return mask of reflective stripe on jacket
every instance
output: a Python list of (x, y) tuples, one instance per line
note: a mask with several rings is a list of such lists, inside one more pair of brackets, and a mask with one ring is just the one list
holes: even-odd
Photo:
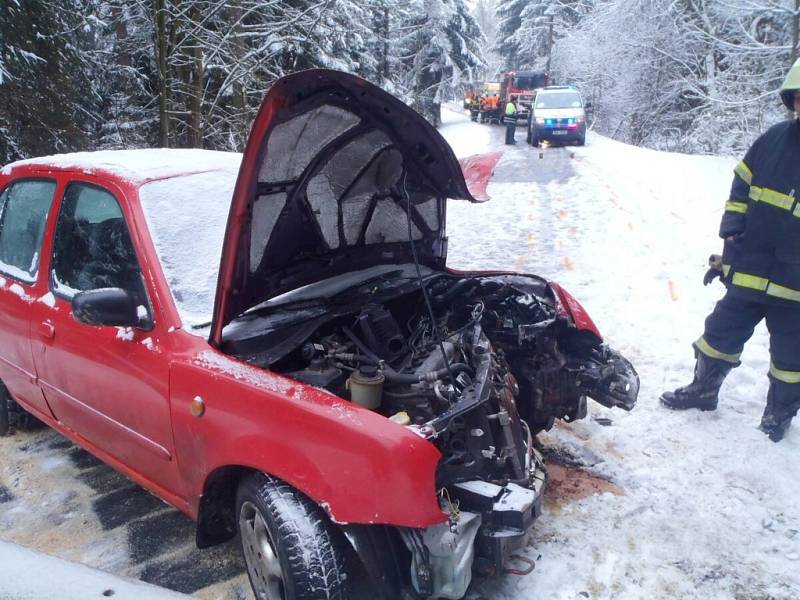
[(800, 190), (800, 122), (795, 120), (781, 123), (771, 128), (756, 140), (744, 157), (736, 166), (729, 200), (726, 204), (720, 227), (720, 236), (726, 239), (723, 257), (723, 267), (729, 289), (739, 295), (774, 303), (789, 303), (800, 307), (800, 205), (797, 198)]

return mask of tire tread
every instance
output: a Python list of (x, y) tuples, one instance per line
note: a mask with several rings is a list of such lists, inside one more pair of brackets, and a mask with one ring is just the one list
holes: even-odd
[(275, 542), (279, 553), (285, 556), (290, 572), (285, 574), (288, 597), (292, 600), (345, 600), (346, 569), (343, 554), (340, 550), (339, 543), (332, 526), (316, 504), (286, 483), (260, 473), (252, 478), (252, 488), (271, 515), (264, 515), (268, 522), (274, 523), (278, 531)]

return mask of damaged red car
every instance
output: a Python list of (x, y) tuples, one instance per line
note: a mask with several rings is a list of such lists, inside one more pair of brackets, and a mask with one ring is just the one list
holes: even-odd
[(474, 574), (499, 574), (538, 516), (547, 475), (533, 438), (556, 420), (584, 418), (587, 396), (608, 407), (633, 408), (640, 384), (632, 364), (606, 345), (584, 308), (560, 286), (531, 274), (452, 271), (446, 265), (446, 199), (474, 200), (452, 150), (434, 128), (401, 102), (359, 77), (319, 69), (291, 75), (274, 83), (257, 116), (244, 155), (192, 150), (149, 150), (69, 154), (17, 162), (2, 169), (0, 184), (0, 430), (24, 409), (197, 521), (197, 544), (203, 548), (239, 535), (252, 586), (258, 599), (377, 598), (463, 598)]

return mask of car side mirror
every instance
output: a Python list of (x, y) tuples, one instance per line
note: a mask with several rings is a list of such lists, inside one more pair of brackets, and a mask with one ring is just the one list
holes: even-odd
[(103, 288), (76, 293), (71, 304), (73, 317), (79, 322), (86, 325), (107, 326), (135, 327), (143, 329), (152, 329), (152, 321), (148, 313), (142, 314), (132, 296), (128, 291), (120, 288)]

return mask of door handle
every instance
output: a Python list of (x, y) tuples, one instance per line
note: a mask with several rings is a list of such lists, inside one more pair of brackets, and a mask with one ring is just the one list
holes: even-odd
[(39, 335), (45, 339), (53, 339), (55, 336), (55, 328), (53, 324), (49, 321), (45, 321), (39, 324)]

